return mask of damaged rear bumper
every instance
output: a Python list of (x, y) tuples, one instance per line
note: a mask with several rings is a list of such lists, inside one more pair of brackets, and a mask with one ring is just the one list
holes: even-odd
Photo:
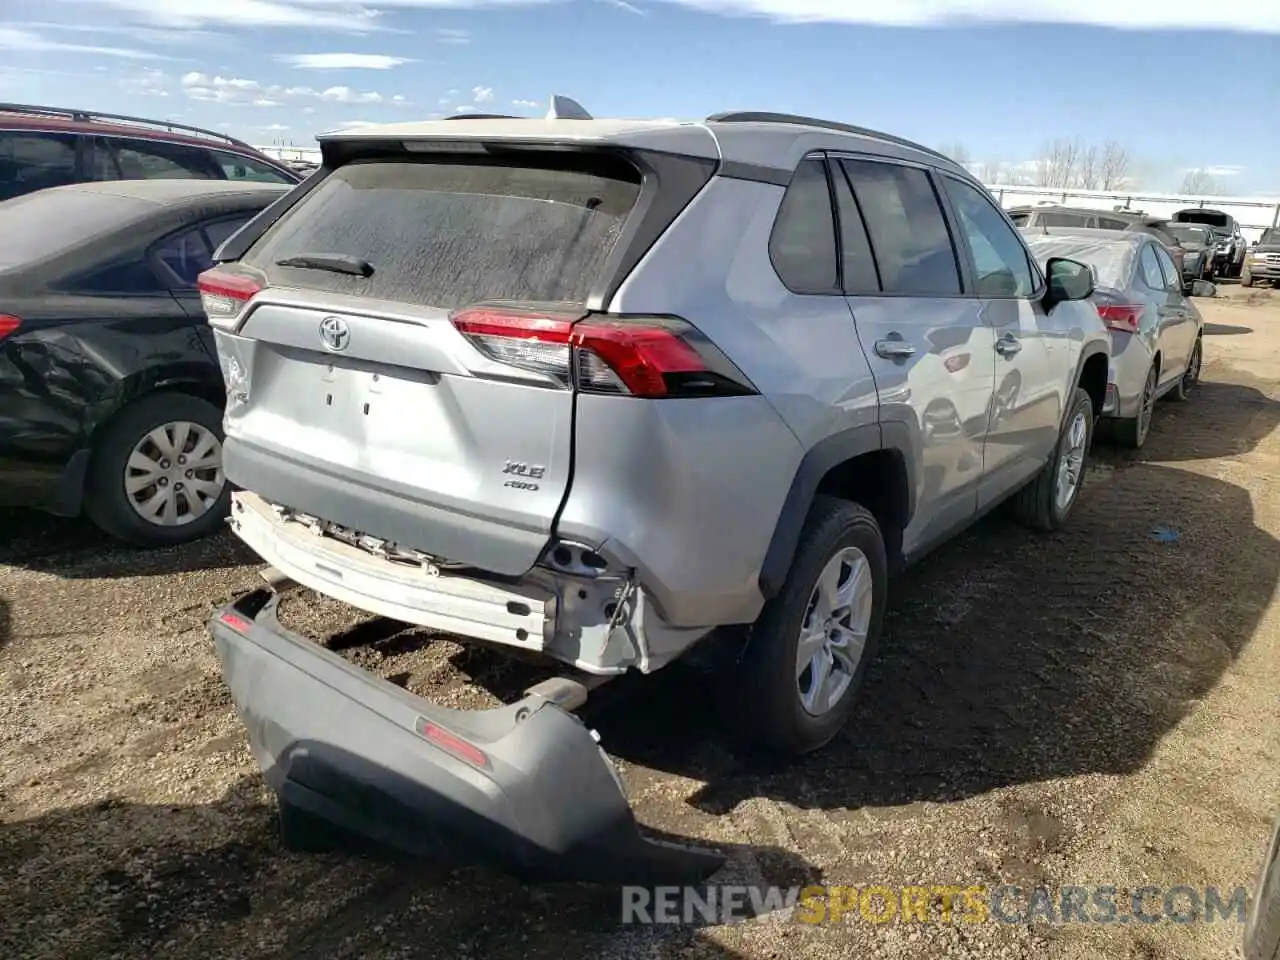
[(635, 819), (614, 768), (583, 721), (560, 706), (554, 693), (532, 690), (519, 702), (494, 710), (464, 711), (437, 707), (367, 673), (328, 650), (285, 629), (276, 619), (276, 595), (262, 589), (216, 612), (209, 624), (234, 702), (246, 726), (253, 753), (281, 803), (282, 824), (296, 814), (399, 853), (458, 861), (491, 863), (526, 880), (644, 884), (697, 882), (717, 870), (724, 858), (716, 852), (644, 836)]

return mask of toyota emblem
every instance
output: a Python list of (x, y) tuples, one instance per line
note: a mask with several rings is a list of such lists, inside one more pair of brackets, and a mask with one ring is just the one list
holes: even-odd
[(328, 316), (321, 321), (319, 331), (322, 342), (327, 349), (335, 352), (344, 350), (350, 343), (350, 331), (346, 322), (338, 316)]

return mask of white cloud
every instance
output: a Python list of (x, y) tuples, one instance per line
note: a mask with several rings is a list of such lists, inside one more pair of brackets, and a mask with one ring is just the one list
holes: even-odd
[(494, 92), (493, 87), (475, 86), (472, 91), (475, 103), (480, 103), (491, 102), (494, 98)]
[[(969, 21), (1091, 24), (1126, 28), (1232, 30), (1280, 34), (1280, 5), (1260, 3), (1217, 6), (1183, 0), (1042, 0), (1030, 4), (1025, 0), (880, 0), (876, 3), (859, 3), (848, 0), (660, 0), (716, 14), (763, 17), (782, 22), (818, 22), (918, 26)], [(394, 29), (395, 12), (407, 9), (452, 10), (532, 6), (565, 0), (214, 0), (54, 0), (59, 3), (107, 8), (136, 23), (165, 28), (241, 27), (273, 27), (365, 33)], [(616, 4), (638, 9), (632, 0), (605, 0)]]
[(536, 108), (540, 105), (537, 101), (525, 99), (516, 99), (511, 102), (513, 106), (524, 108)]
[(647, 12), (630, 3), (625, 0), (602, 0), (607, 4), (618, 8), (632, 14), (639, 16), (648, 16)]
[(8, 26), (0, 25), (0, 51), (10, 51), (20, 53), (66, 53), (108, 56), (124, 59), (145, 61), (150, 60), (158, 61), (169, 60), (174, 58), (149, 51), (112, 46), (87, 45), (61, 42), (31, 31)]
[(328, 70), (357, 69), (386, 70), (408, 63), (417, 62), (412, 59), (387, 55), (348, 53), (320, 53), (314, 54), (281, 55), (275, 59), (299, 69)]
[(272, 107), (309, 100), (346, 104), (372, 104), (384, 102), (380, 93), (358, 91), (346, 86), (335, 86), (321, 91), (307, 86), (289, 87), (278, 85), (265, 85), (255, 80), (191, 72), (181, 77), (181, 86), (185, 95), (192, 99), (231, 105), (251, 105), (259, 107)]
[(327, 89), (319, 94), (320, 98), (325, 101), (348, 104), (359, 103), (381, 103), (384, 97), (375, 92), (360, 92), (346, 86), (335, 86)]
[(466, 45), (471, 43), (471, 38), (469, 33), (465, 30), (441, 28), (436, 30), (435, 33), (437, 42), (449, 45)]
[(822, 22), (903, 26), (920, 26), (967, 21), (1077, 24), (1146, 29), (1175, 29), (1236, 30), (1271, 33), (1280, 33), (1280, 6), (1249, 4), (1215, 6), (1179, 0), (1127, 0), (1118, 4), (1115, 0), (1040, 0), (1031, 4), (1023, 0), (881, 0), (877, 3), (858, 3), (847, 0), (661, 0), (718, 14), (762, 17), (781, 22), (802, 23)]
[(1192, 168), (1184, 170), (1183, 173), (1194, 172), (1198, 170), (1212, 177), (1232, 177), (1237, 176), (1244, 172), (1244, 167), (1237, 165), (1213, 165), (1202, 168)]
[(470, 105), (459, 105), (454, 108), (454, 112), (460, 114), (477, 112), (477, 107)]
[(163, 71), (152, 68), (143, 68), (138, 75), (123, 78), (119, 81), (121, 88), (131, 93), (142, 96), (166, 97), (170, 94), (171, 80)]
[(382, 29), (379, 11), (344, 0), (218, 0), (210, 3), (206, 0), (57, 0), (63, 3), (110, 9), (139, 23), (173, 29), (190, 29), (214, 26), (245, 28), (263, 28), (278, 27), (317, 30), (337, 30), (361, 33)]
[(162, 46), (172, 44), (196, 44), (207, 45), (224, 42), (228, 39), (227, 34), (191, 29), (170, 29), (132, 25), (89, 24), (32, 21), (15, 23), (11, 25), (27, 30), (42, 31), (54, 31), (127, 37), (139, 43)]

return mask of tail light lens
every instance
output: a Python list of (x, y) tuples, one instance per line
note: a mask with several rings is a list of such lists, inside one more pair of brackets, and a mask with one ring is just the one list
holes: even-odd
[(21, 319), (15, 316), (4, 314), (0, 314), (0, 341), (17, 331), (22, 323)]
[(540, 373), (564, 387), (574, 387), (582, 392), (652, 398), (747, 395), (756, 392), (742, 373), (713, 345), (685, 320), (665, 317), (629, 317), (561, 312), (545, 312), (501, 307), (479, 306), (461, 310), (451, 317), (452, 323), (480, 352), (496, 362)]
[(1143, 309), (1142, 305), (1099, 303), (1097, 307), (1097, 311), (1107, 327), (1111, 330), (1128, 333), (1138, 333), (1140, 329), (1140, 320)]
[(199, 275), (197, 284), (205, 314), (211, 326), (230, 330), (235, 328), (249, 300), (264, 288), (253, 278), (214, 268)]

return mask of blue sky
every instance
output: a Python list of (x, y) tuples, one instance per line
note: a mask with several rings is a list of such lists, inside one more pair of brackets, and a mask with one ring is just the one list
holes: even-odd
[(551, 92), (573, 95), (597, 116), (701, 117), (722, 109), (769, 109), (824, 116), (886, 130), (936, 146), (962, 144), (973, 161), (1026, 170), (1049, 138), (1115, 139), (1128, 147), (1139, 186), (1176, 190), (1187, 168), (1206, 168), (1225, 194), (1280, 195), (1280, 4), (1224, 4), (1193, 0), (193, 0), (0, 0), (0, 99), (163, 117), (222, 129), (255, 143), (310, 143), (316, 132), (348, 123), (424, 118), (468, 110), (539, 115)]

